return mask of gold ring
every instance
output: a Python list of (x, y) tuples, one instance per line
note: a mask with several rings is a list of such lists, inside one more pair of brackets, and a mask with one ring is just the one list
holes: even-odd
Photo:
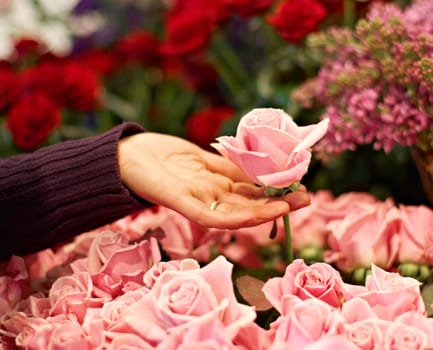
[(220, 204), (221, 203), (217, 200), (218, 201), (215, 201), (211, 203), (209, 209), (210, 207), (210, 210), (214, 211)]

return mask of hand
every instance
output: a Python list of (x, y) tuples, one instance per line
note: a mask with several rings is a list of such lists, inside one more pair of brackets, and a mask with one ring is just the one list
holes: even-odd
[[(266, 198), (262, 189), (251, 183), (237, 166), (221, 156), (204, 150), (192, 143), (178, 137), (155, 133), (141, 133), (122, 139), (119, 143), (118, 154), (120, 174), (123, 182), (133, 193), (150, 202), (170, 208), (178, 212), (190, 220), (207, 227), (224, 228), (236, 228), (256, 225), (272, 220), (309, 204), (309, 197), (304, 186), (296, 192), (290, 193), (281, 198)], [(212, 211), (210, 205), (217, 200), (219, 205)]]

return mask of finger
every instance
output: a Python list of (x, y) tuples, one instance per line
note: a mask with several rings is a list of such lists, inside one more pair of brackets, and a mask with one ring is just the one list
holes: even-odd
[(243, 173), (241, 169), (232, 162), (225, 158), (220, 155), (206, 151), (203, 151), (202, 157), (205, 162), (207, 168), (212, 172), (221, 174), (237, 182), (244, 182), (251, 183), (251, 180)]
[(184, 198), (176, 203), (172, 208), (192, 221), (196, 222), (202, 226), (225, 229), (230, 229), (254, 226), (273, 220), (288, 213), (290, 208), (287, 202), (281, 200), (257, 204), (252, 206), (238, 205), (231, 203), (222, 203), (214, 210), (210, 210), (209, 203), (205, 203), (196, 198), (191, 197), (189, 198)]
[(296, 192), (292, 192), (285, 195), (282, 199), (288, 203), (290, 207), (291, 211), (294, 211), (302, 208), (309, 205), (311, 201), (311, 199), (308, 193), (306, 192), (301, 191), (301, 192), (297, 191)]

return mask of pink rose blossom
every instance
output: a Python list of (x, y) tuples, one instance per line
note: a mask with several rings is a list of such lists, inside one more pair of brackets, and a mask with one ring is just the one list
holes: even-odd
[(117, 333), (113, 338), (112, 342), (107, 345), (106, 348), (108, 350), (131, 350), (135, 349), (140, 350), (152, 350), (156, 348), (151, 345), (144, 340), (140, 337), (134, 334), (130, 333)]
[(63, 315), (74, 314), (81, 323), (84, 318), (84, 316), (88, 307), (100, 307), (105, 299), (92, 297), (93, 285), (90, 274), (83, 272), (81, 272), (68, 276), (61, 277), (54, 282), (49, 292), (48, 298), (51, 306), (50, 315)]
[(360, 350), (360, 348), (355, 345), (351, 342), (343, 335), (328, 335), (319, 339), (319, 340), (304, 347), (303, 350)]
[(104, 327), (106, 330), (114, 332), (129, 332), (129, 327), (123, 321), (123, 311), (129, 306), (134, 304), (148, 292), (143, 288), (141, 289), (130, 291), (122, 295), (111, 301), (104, 304), (101, 309), (101, 317), (103, 321)]
[(162, 248), (171, 259), (177, 259), (192, 258), (202, 262), (209, 262), (211, 255), (211, 248), (215, 243), (218, 236), (209, 234), (206, 228), (200, 226), (192, 222), (180, 214), (168, 208), (162, 208), (159, 210), (165, 214), (165, 219), (161, 222), (159, 227), (164, 231), (164, 237), (160, 241)]
[[(330, 191), (324, 190), (318, 190), (313, 196), (311, 204), (314, 205), (315, 209), (319, 216), (325, 218), (328, 222), (332, 220), (343, 219), (353, 208), (361, 205), (378, 203), (378, 200), (373, 195), (363, 192), (349, 192), (343, 193), (336, 197), (334, 197)], [(391, 199), (387, 200), (391, 203)]]
[(251, 307), (238, 303), (235, 297), (231, 278), (232, 266), (224, 257), (220, 256), (204, 267), (198, 270), (166, 271), (159, 276), (150, 292), (133, 305), (125, 310), (123, 319), (136, 333), (152, 344), (158, 344), (166, 337), (169, 329), (171, 333), (177, 329), (187, 329), (191, 322), (210, 317), (217, 317), (221, 319), (228, 336), (233, 337), (238, 333), (239, 329), (252, 322), (257, 315)]
[(246, 348), (240, 346), (236, 346), (232, 341), (232, 334), (226, 334), (223, 323), (216, 317), (214, 318), (203, 318), (191, 323), (186, 330), (170, 332), (170, 333), (158, 346), (158, 348), (163, 349), (190, 350), (202, 349), (205, 350), (217, 350), (221, 349), (230, 350), (246, 350)]
[(341, 220), (331, 221), (328, 225), (330, 232), (329, 242), (330, 250), (325, 253), (325, 261), (329, 263), (335, 263), (339, 269), (345, 272), (350, 272), (359, 267), (369, 267), (372, 262), (381, 267), (390, 268), (395, 261), (398, 253), (400, 218), (398, 210), (389, 202), (379, 202), (375, 204), (366, 204), (355, 207)]
[(38, 324), (34, 323), (31, 326), (31, 331), (25, 334), (18, 336), (16, 341), (18, 345), (28, 349), (40, 350), (53, 349), (75, 350), (76, 349), (90, 350), (93, 348), (85, 332), (79, 323), (73, 318), (66, 318), (64, 314), (50, 318)]
[(25, 256), (24, 259), (26, 264), (30, 279), (44, 279), (50, 270), (65, 262), (63, 258), (62, 254), (57, 254), (51, 249), (46, 249), (39, 252)]
[(392, 322), (375, 318), (370, 318), (350, 324), (346, 324), (345, 328), (346, 330), (346, 335), (347, 339), (357, 346), (363, 350), (370, 350), (383, 349), (385, 342), (385, 337), (390, 326)]
[(166, 271), (178, 271), (193, 270), (200, 269), (200, 265), (196, 260), (192, 259), (185, 259), (181, 260), (162, 261), (153, 265), (143, 276), (143, 286), (149, 290), (152, 289), (154, 285), (160, 276)]
[(270, 328), (272, 343), (269, 350), (281, 350), (285, 349), (289, 346), (294, 349), (301, 349), (305, 346), (319, 340), (326, 335), (336, 335), (344, 333), (344, 320), (336, 309), (317, 299), (309, 299), (301, 301), (298, 299), (291, 298), (292, 300), (287, 299), (290, 305), (286, 305), (287, 311), (284, 316), (280, 316), (277, 320), (272, 323)]
[(329, 232), (326, 226), (328, 220), (319, 212), (317, 210), (320, 206), (323, 196), (310, 193), (311, 204), (305, 207), (292, 212), (290, 212), (290, 221), (292, 233), (292, 245), (295, 252), (309, 246), (324, 248), (327, 243), (327, 239)]
[(343, 282), (339, 273), (329, 265), (324, 263), (317, 263), (307, 266), (302, 260), (298, 259), (286, 267), (284, 277), (277, 277), (269, 279), (263, 287), (263, 291), (266, 297), (277, 310), (282, 313), (282, 305), (284, 298), (294, 296), (303, 300), (313, 298), (321, 300), (335, 307), (339, 307), (343, 302)]
[(219, 252), (233, 262), (242, 266), (250, 268), (262, 268), (263, 260), (259, 253), (262, 247), (269, 247), (274, 244), (279, 244), (282, 240), (284, 236), (282, 219), (280, 217), (277, 221), (277, 231), (276, 235), (272, 240), (269, 236), (272, 229), (273, 221), (250, 227), (244, 227), (232, 230), (212, 229), (209, 230), (212, 234), (221, 237), (217, 247)]
[(377, 317), (384, 320), (393, 320), (400, 315), (409, 311), (413, 311), (421, 315), (425, 315), (425, 306), (420, 293), (420, 282), (413, 278), (400, 276), (398, 273), (388, 272), (372, 264), (372, 274), (367, 276), (366, 283), (366, 290), (355, 296), (364, 300), (368, 303)]
[(265, 350), (269, 349), (270, 343), (270, 337), (267, 330), (263, 328), (256, 323), (253, 322), (240, 329), (234, 341), (235, 343), (248, 349)]
[(0, 275), (0, 315), (1, 315), (13, 309), (21, 299), (29, 293), (29, 289), (27, 285), (28, 275), (25, 263), (22, 257), (12, 256), (7, 264), (5, 268), (4, 275)]
[(317, 124), (306, 126), (298, 126), (289, 115), (282, 110), (269, 108), (260, 108), (251, 111), (242, 117), (237, 128), (236, 137), (224, 136), (217, 138), (218, 143), (211, 144), (214, 148), (241, 168), (244, 172), (253, 182), (266, 186), (283, 188), (301, 180), (306, 173), (311, 159), (311, 148), (326, 132), (329, 120), (324, 120)]
[(389, 327), (385, 342), (385, 349), (401, 349), (410, 350), (433, 349), (433, 320), (414, 312), (409, 312), (399, 316), (393, 321)]
[(374, 311), (370, 305), (367, 301), (361, 298), (357, 297), (353, 297), (353, 298), (343, 303), (341, 310), (341, 314), (345, 319), (348, 324), (354, 323), (368, 319), (373, 318), (378, 318)]
[(111, 299), (117, 297), (121, 293), (122, 285), (120, 281), (115, 282), (110, 275), (103, 273), (92, 273), (91, 276), (93, 287), (92, 294), (98, 297), (102, 298)]
[(402, 263), (408, 262), (433, 265), (433, 254), (430, 254), (428, 249), (429, 243), (433, 238), (433, 210), (425, 206), (406, 206), (400, 205), (399, 209), (401, 221), (400, 238), (400, 243), (398, 253), (398, 261)]
[(107, 226), (108, 230), (116, 232), (121, 232), (129, 241), (138, 240), (145, 234), (150, 230), (154, 230), (160, 227), (161, 223), (167, 219), (167, 214), (163, 207), (155, 206), (156, 207), (149, 208), (125, 217)]
[(156, 239), (152, 237), (148, 240), (144, 240), (134, 244), (130, 244), (122, 234), (109, 231), (105, 231), (96, 237), (89, 250), (88, 263), (89, 270), (92, 274), (98, 272), (109, 275), (115, 281), (121, 281), (125, 283), (128, 281), (141, 282), (143, 274), (155, 263), (160, 261), (161, 256)]

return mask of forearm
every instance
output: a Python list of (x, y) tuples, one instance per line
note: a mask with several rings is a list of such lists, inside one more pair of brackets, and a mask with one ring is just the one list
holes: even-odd
[(49, 247), (69, 239), (78, 234), (104, 225), (140, 209), (146, 206), (146, 202), (137, 200), (121, 182), (117, 161), (117, 142), (122, 137), (143, 131), (137, 124), (125, 123), (99, 136), (80, 140), (70, 141), (44, 148), (33, 153), (0, 160), (0, 260), (7, 258), (12, 254), (25, 254)]

